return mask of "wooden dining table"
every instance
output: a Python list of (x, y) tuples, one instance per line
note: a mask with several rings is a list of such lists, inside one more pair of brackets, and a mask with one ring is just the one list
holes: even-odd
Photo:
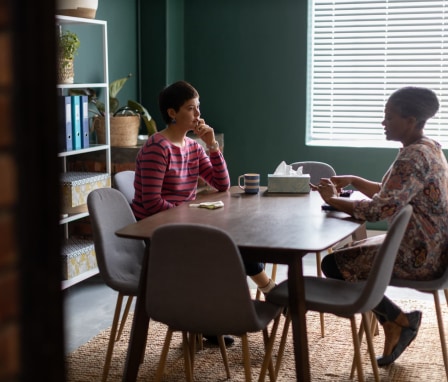
[[(155, 229), (162, 225), (172, 223), (198, 223), (220, 228), (227, 232), (237, 244), (242, 256), (246, 260), (288, 265), (288, 273), (289, 307), (291, 312), (296, 374), (298, 381), (311, 381), (308, 347), (302, 259), (307, 253), (326, 250), (349, 236), (355, 239), (364, 238), (366, 234), (364, 222), (357, 220), (342, 212), (322, 210), (323, 201), (318, 192), (298, 194), (271, 194), (265, 187), (261, 187), (259, 194), (247, 194), (236, 185), (224, 193), (210, 190), (198, 193), (196, 200), (156, 214), (118, 230), (116, 234), (121, 237), (144, 240), (147, 242), (147, 254), (144, 258), (139, 288), (123, 377), (124, 382), (136, 381), (139, 367), (145, 350), (149, 320), (145, 306), (145, 292), (147, 260), (150, 254), (150, 238)], [(216, 209), (211, 209), (189, 206), (193, 204), (222, 201), (224, 206)]]

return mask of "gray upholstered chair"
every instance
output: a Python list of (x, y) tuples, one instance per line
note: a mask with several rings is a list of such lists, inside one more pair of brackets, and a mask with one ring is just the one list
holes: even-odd
[(115, 186), (126, 198), (129, 204), (131, 204), (134, 197), (134, 183), (135, 171), (129, 170), (119, 172), (114, 175), (114, 180)]
[[(379, 381), (378, 367), (372, 341), (371, 325), (369, 313), (381, 300), (390, 281), (396, 256), (401, 242), (412, 214), (412, 205), (407, 205), (396, 216), (390, 226), (384, 241), (378, 252), (367, 280), (358, 282), (348, 282), (341, 280), (309, 276), (305, 277), (305, 297), (307, 310), (333, 314), (342, 317), (350, 318), (355, 354), (355, 358), (359, 381), (364, 381), (362, 366), (359, 340), (356, 327), (355, 314), (362, 313), (362, 325), (366, 334), (369, 353), (374, 374), (375, 381)], [(288, 306), (288, 287), (287, 282), (283, 282), (274, 288), (267, 296), (268, 301), (284, 306)], [(289, 325), (290, 318), (288, 313), (279, 348), (275, 370), (277, 376), (278, 375)]]
[[(115, 341), (119, 339), (132, 303), (133, 296), (137, 295), (138, 286), (145, 246), (143, 241), (129, 240), (116, 236), (115, 232), (119, 229), (136, 221), (128, 202), (121, 192), (112, 188), (100, 188), (89, 193), (87, 203), (91, 221), (95, 251), (100, 274), (106, 285), (118, 292), (117, 300), (106, 357), (103, 372), (103, 381), (107, 380), (108, 373)], [(121, 320), (121, 324), (117, 335), (117, 328), (119, 322), (123, 298), (128, 297)]]
[(418, 281), (416, 280), (407, 280), (392, 278), (390, 285), (396, 287), (411, 288), (423, 292), (433, 294), (440, 338), (441, 343), (442, 355), (444, 363), (446, 376), (448, 381), (448, 354), (446, 341), (442, 313), (439, 296), (439, 291), (444, 291), (445, 298), (448, 306), (448, 267), (440, 278), (433, 280)]
[(333, 167), (327, 163), (315, 161), (302, 161), (300, 162), (295, 162), (290, 164), (293, 170), (297, 170), (299, 167), (303, 167), (302, 172), (304, 174), (310, 174), (310, 182), (314, 184), (318, 184), (321, 178), (329, 178), (332, 176), (337, 175)]
[[(184, 352), (187, 380), (192, 380), (194, 360), (194, 341), (189, 341), (187, 334), (208, 333), (220, 336), (227, 334), (241, 336), (246, 380), (251, 381), (250, 357), (247, 333), (263, 331), (266, 347), (265, 359), (263, 365), (265, 371), (268, 367), (272, 378), (274, 372), (270, 356), (272, 348), (268, 346), (268, 324), (274, 320), (271, 336), (276, 334), (281, 308), (271, 303), (252, 299), (239, 249), (227, 233), (217, 228), (198, 224), (178, 224), (161, 225), (152, 235), (147, 277), (146, 308), (150, 318), (168, 325), (169, 329), (162, 352), (155, 380), (161, 380), (172, 331), (183, 331)], [(227, 360), (224, 346), (223, 359), (227, 366)], [(228, 378), (229, 373), (226, 365)]]

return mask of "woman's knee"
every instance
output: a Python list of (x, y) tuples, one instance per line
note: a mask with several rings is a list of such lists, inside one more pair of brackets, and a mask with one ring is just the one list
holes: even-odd
[(264, 270), (264, 263), (254, 262), (244, 262), (243, 261), (246, 272), (246, 274), (249, 276), (253, 276), (257, 275)]
[(321, 263), (321, 267), (322, 271), (326, 277), (336, 279), (343, 279), (343, 277), (339, 269), (335, 260), (335, 256), (332, 254), (328, 254), (328, 255), (324, 257)]

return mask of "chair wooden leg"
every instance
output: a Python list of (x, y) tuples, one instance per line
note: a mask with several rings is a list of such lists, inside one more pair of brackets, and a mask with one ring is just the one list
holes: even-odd
[(196, 338), (197, 344), (199, 348), (199, 350), (203, 351), (203, 334), (197, 334)]
[(104, 382), (107, 381), (110, 365), (114, 347), (115, 340), (115, 336), (117, 331), (118, 323), (121, 312), (122, 303), (124, 295), (120, 293), (118, 293), (115, 310), (111, 329), (105, 361), (103, 369), (102, 381)]
[(379, 335), (379, 324), (377, 319), (375, 315), (373, 313), (371, 316), (371, 333), (375, 336)]
[(220, 350), (223, 361), (225, 367), (227, 379), (230, 379), (231, 377), (230, 370), (228, 362), (227, 352), (225, 344), (224, 337), (221, 335), (220, 335), (217, 337)]
[(280, 315), (275, 318), (272, 328), (270, 336), (266, 327), (263, 331), (263, 337), (265, 348), (265, 354), (262, 365), (259, 377), (259, 382), (263, 382), (265, 379), (266, 372), (269, 368), (270, 381), (272, 382), (276, 380), (275, 372), (272, 361), (272, 352), (280, 320)]
[(364, 376), (362, 364), (360, 348), (360, 344), (357, 331), (355, 316), (351, 316), (350, 319), (354, 347), (358, 376), (358, 381), (360, 382), (364, 382)]
[(277, 271), (277, 265), (275, 262), (274, 264), (272, 264), (271, 278), (275, 283)]
[[(370, 325), (370, 333), (373, 335), (377, 335), (379, 334), (378, 321), (375, 316), (373, 312), (369, 312), (368, 315), (369, 315)], [(358, 333), (359, 342), (362, 343), (362, 341), (363, 335), (365, 330), (364, 325), (360, 325), (360, 327)], [(351, 380), (354, 376), (355, 371), (356, 367), (356, 361), (354, 356), (352, 363), (352, 366), (350, 376)]]
[(164, 343), (160, 357), (159, 363), (157, 368), (155, 377), (154, 381), (157, 382), (161, 381), (164, 372), (166, 360), (168, 354), (169, 348), (171, 342), (173, 331), (172, 329), (168, 328), (167, 331)]
[(286, 344), (288, 333), (291, 321), (291, 315), (287, 312), (284, 324), (283, 331), (281, 339), (278, 350), (277, 358), (275, 366), (275, 380), (277, 379), (281, 365), (282, 360), (284, 353), (284, 351)]
[(322, 277), (321, 260), (321, 252), (317, 251), (319, 252), (314, 253), (316, 254), (316, 265), (317, 275), (318, 277)]
[[(317, 275), (318, 277), (322, 277), (321, 260), (321, 252), (317, 251), (319, 252), (316, 252), (316, 261)], [(321, 336), (323, 339), (325, 336), (325, 330), (324, 313), (320, 312), (319, 314), (320, 318)]]
[(182, 343), (184, 358), (184, 363), (186, 378), (187, 382), (193, 382), (193, 377), (192, 362), (190, 354), (190, 349), (188, 337), (188, 333), (184, 331), (183, 333), (182, 331), (182, 336), (183, 340)]
[[(350, 379), (353, 379), (357, 366), (356, 359), (356, 354), (354, 354), (352, 362), (351, 372), (350, 375)], [(362, 341), (362, 340), (364, 332), (364, 325), (360, 325), (360, 327), (358, 331), (358, 340), (361, 345)]]
[(448, 305), (448, 289), (444, 289), (444, 293), (447, 305)]
[(439, 296), (439, 292), (437, 291), (433, 291), (434, 300), (436, 313), (437, 317), (439, 333), (440, 337), (442, 353), (445, 369), (446, 376), (448, 381), (448, 354), (445, 335), (444, 333), (444, 329), (443, 320), (440, 302)]
[(126, 322), (132, 303), (133, 299), (133, 296), (128, 296), (126, 304), (125, 309), (122, 316), (119, 329), (115, 341), (119, 341), (120, 338)]
[(251, 371), (250, 356), (248, 340), (247, 334), (241, 335), (242, 345), (243, 360), (245, 372), (245, 378), (246, 382), (250, 382), (251, 380)]
[(372, 324), (370, 318), (374, 315), (370, 312), (362, 313), (362, 321), (361, 325), (363, 326), (365, 331), (369, 354), (371, 362), (375, 380), (377, 382), (381, 381), (380, 380), (377, 362), (374, 349), (372, 338)]
[(189, 333), (189, 337), (188, 341), (190, 356), (190, 361), (192, 373), (193, 376), (194, 374), (194, 364), (196, 349), (197, 338), (197, 334), (195, 333)]

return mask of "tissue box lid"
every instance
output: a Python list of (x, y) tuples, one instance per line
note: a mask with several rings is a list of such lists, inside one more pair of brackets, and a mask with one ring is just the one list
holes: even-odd
[(273, 193), (310, 193), (310, 188), (309, 184), (310, 182), (310, 175), (306, 174), (294, 176), (288, 176), (280, 175), (268, 174), (268, 192)]

